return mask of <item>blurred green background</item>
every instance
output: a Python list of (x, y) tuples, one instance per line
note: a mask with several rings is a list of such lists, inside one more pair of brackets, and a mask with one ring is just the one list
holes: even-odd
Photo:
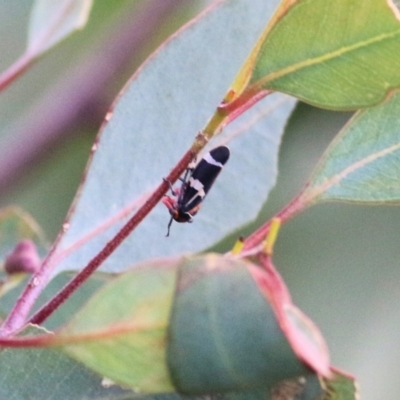
[[(121, 1), (115, 2), (96, 1), (87, 28), (73, 35), (48, 53), (0, 96), (0, 165), (11, 178), (7, 181), (0, 181), (0, 206), (18, 204), (33, 215), (51, 239), (55, 238), (79, 183), (94, 139), (106, 110), (125, 82), (151, 51), (207, 3), (203, 1), (169, 1), (164, 13), (157, 8), (158, 1)], [(355, 375), (361, 385), (361, 395), (364, 400), (398, 400), (400, 388), (397, 374), (400, 369), (400, 351), (396, 341), (400, 328), (400, 308), (396, 306), (400, 293), (400, 281), (398, 233), (400, 229), (399, 209), (395, 207), (370, 207), (327, 203), (310, 209), (287, 224), (282, 229), (275, 249), (275, 264), (284, 276), (296, 304), (320, 326), (330, 348), (333, 364)], [(351, 115), (318, 109), (300, 103), (289, 121), (282, 145), (278, 182), (260, 216), (262, 221), (270, 217), (295, 196), (306, 181), (314, 166), (331, 140)], [(145, 33), (143, 39), (132, 43), (130, 52), (107, 81), (98, 80), (100, 87), (91, 88), (94, 95), (63, 125), (57, 126), (57, 104), (71, 105), (75, 98), (63, 98), (66, 87), (72, 88), (77, 72), (88, 68), (96, 74), (96, 64), (104, 42), (122, 36), (130, 23), (141, 29), (151, 27), (151, 33)], [(24, 51), (27, 23), (32, 2), (24, 0), (0, 0), (0, 68), (2, 72)], [(44, 138), (41, 146), (27, 157), (24, 153), (44, 131), (41, 126), (56, 126), (57, 134)], [(233, 241), (220, 244), (220, 250), (227, 250)], [(161, 18), (155, 22), (148, 17), (158, 13)], [(1, 160), (17, 161), (8, 167)], [(249, 227), (239, 233), (246, 234), (253, 229)], [(245, 191), (246, 182), (240, 182)]]

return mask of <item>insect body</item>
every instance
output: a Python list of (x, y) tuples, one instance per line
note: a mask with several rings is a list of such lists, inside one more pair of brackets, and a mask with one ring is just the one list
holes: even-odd
[(168, 229), (167, 236), (169, 236), (170, 227), (173, 220), (180, 222), (192, 222), (193, 217), (199, 210), (204, 199), (218, 175), (229, 158), (230, 154), (228, 147), (224, 146), (219, 146), (206, 154), (194, 168), (189, 167), (186, 171), (180, 190), (173, 190), (171, 186), (171, 191), (174, 197), (165, 196), (163, 203), (168, 209), (171, 215), (170, 221), (168, 225)]

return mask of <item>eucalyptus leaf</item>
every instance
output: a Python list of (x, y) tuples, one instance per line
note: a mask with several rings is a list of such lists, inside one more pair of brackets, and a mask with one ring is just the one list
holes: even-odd
[(171, 378), (179, 392), (189, 395), (197, 394), (240, 391), (261, 388), (271, 388), (282, 380), (300, 376), (310, 377), (315, 372), (306, 366), (295, 352), (279, 319), (279, 314), (273, 302), (274, 293), (265, 287), (260, 288), (260, 281), (269, 279), (268, 273), (258, 275), (259, 281), (254, 277), (254, 270), (260, 271), (259, 267), (243, 260), (236, 260), (214, 254), (207, 254), (184, 260), (180, 266), (176, 292), (170, 319), (168, 335), (168, 362)]
[(140, 391), (154, 393), (173, 392), (166, 361), (167, 330), (171, 305), (175, 288), (175, 281), (177, 272), (174, 264), (169, 266), (154, 264), (146, 268), (136, 269), (122, 275), (102, 288), (68, 324), (57, 333), (56, 341), (68, 341), (64, 347), (65, 351), (91, 368), (117, 382)]
[[(65, 258), (57, 270), (80, 269), (113, 237), (130, 215), (162, 180), (193, 142), (196, 133), (205, 126), (266, 23), (278, 1), (255, 0), (250, 4), (244, 0), (219, 2), (172, 38), (143, 66), (127, 85), (114, 106), (94, 147), (95, 151), (85, 178), (74, 203), (63, 233), (54, 253), (55, 259)], [(203, 250), (256, 216), (275, 182), (277, 173), (277, 156), (284, 125), (294, 105), (294, 100), (278, 93), (264, 100), (229, 127), (221, 138), (210, 143), (209, 148), (230, 141), (231, 157), (192, 224), (173, 224), (169, 238), (165, 238), (169, 214), (162, 204), (155, 208), (139, 227), (103, 265), (103, 271), (121, 271), (146, 258)]]
[(249, 84), (251, 86), (288, 93), (317, 106), (335, 109), (354, 109), (371, 105), (380, 102), (391, 88), (398, 87), (400, 83), (400, 75), (397, 70), (400, 63), (400, 23), (390, 0), (337, 0), (333, 1), (319, 0), (299, 0), (294, 2), (284, 1), (279, 13), (265, 32), (262, 40), (253, 55), (255, 61)]
[[(118, 383), (142, 393), (161, 393), (177, 391), (189, 395), (251, 391), (261, 388), (268, 390), (284, 379), (291, 379), (301, 376), (305, 383), (315, 375), (313, 367), (309, 368), (296, 353), (284, 327), (289, 321), (280, 320), (278, 306), (271, 298), (278, 295), (274, 286), (267, 286), (270, 275), (249, 262), (227, 258), (216, 254), (209, 254), (190, 258), (186, 257), (148, 262), (116, 278), (99, 290), (68, 324), (49, 337), (44, 345), (59, 346), (66, 352), (94, 370)], [(285, 308), (289, 305), (282, 302), (279, 307)], [(301, 393), (305, 385), (300, 385)]]
[(82, 364), (74, 360), (58, 350), (52, 349), (3, 349), (0, 355), (0, 399), (9, 399), (49, 400), (53, 399), (74, 400), (80, 399), (95, 400), (129, 400), (136, 397), (133, 392), (115, 385), (108, 387), (104, 384), (103, 377), (88, 369)]
[[(113, 276), (109, 274), (101, 273), (95, 273), (90, 278), (82, 287), (77, 290), (76, 294), (72, 296), (53, 313), (42, 325), (47, 329), (53, 330), (66, 323), (101, 286), (110, 280)], [(57, 276), (47, 285), (35, 304), (33, 311), (36, 311), (49, 301), (73, 277), (73, 273), (69, 272), (63, 272)], [(11, 310), (28, 281), (27, 275), (20, 285), (15, 289), (0, 297), (0, 316), (5, 317)]]
[(75, 30), (83, 28), (86, 23), (92, 6), (93, 0), (35, 0), (31, 13), (28, 35), (28, 51), (36, 56), (46, 51), (69, 35)]
[(314, 172), (309, 184), (302, 196), (305, 201), (337, 200), (368, 203), (389, 203), (400, 204), (400, 121), (398, 115), (400, 107), (400, 92), (394, 92), (385, 102), (378, 106), (358, 112), (347, 124), (342, 131), (331, 144)]
[[(68, 356), (60, 350), (43, 348), (35, 349), (16, 348), (14, 349), (3, 349), (0, 353), (0, 399), (14, 399), (47, 400), (59, 398), (67, 400), (85, 399), (90, 400), (129, 400), (139, 397), (136, 393), (121, 387), (104, 378)], [(111, 278), (109, 274), (96, 274), (89, 281), (46, 322), (46, 328), (53, 328), (71, 319), (71, 317), (93, 293), (96, 289)], [(71, 278), (70, 273), (63, 273), (56, 277), (46, 288), (39, 299), (37, 306), (43, 305), (50, 298)], [(0, 298), (0, 310), (9, 310), (15, 301), (18, 294), (15, 290)]]
[(360, 399), (360, 395), (355, 378), (346, 374), (341, 371), (335, 369), (333, 378), (329, 380), (323, 380), (326, 386), (326, 390), (327, 394), (323, 398), (323, 400), (356, 400)]

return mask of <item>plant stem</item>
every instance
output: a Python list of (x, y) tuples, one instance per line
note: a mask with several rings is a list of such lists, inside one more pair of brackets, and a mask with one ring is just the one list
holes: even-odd
[(273, 92), (266, 90), (259, 90), (257, 91), (246, 91), (241, 95), (231, 102), (225, 103), (227, 104), (222, 103), (218, 108), (220, 112), (225, 113), (228, 117), (226, 120), (226, 124), (231, 122), (250, 108), (259, 101)]
[[(186, 153), (164, 181), (160, 185), (150, 197), (136, 213), (126, 224), (87, 265), (81, 272), (77, 275), (28, 321), (35, 324), (41, 324), (55, 310), (80, 286), (88, 279), (91, 275), (116, 249), (133, 230), (140, 223), (162, 198), (169, 188), (169, 183), (174, 183), (182, 174), (189, 163), (200, 151), (207, 143), (210, 138), (217, 134), (226, 123), (227, 118), (231, 122), (234, 118), (229, 118), (230, 114), (234, 114), (235, 118), (244, 112), (252, 105), (269, 93), (263, 91), (263, 95), (255, 95), (255, 99), (249, 99), (244, 106), (242, 103), (237, 103), (237, 109), (232, 107), (227, 115), (218, 108), (215, 113), (206, 126), (204, 130), (198, 134), (190, 150)], [(4, 328), (4, 332), (12, 332), (7, 326), (11, 324), (6, 321)]]
[(26, 52), (7, 69), (7, 70), (0, 74), (0, 92), (7, 88), (10, 84), (14, 82), (33, 62), (33, 58), (31, 53)]
[[(237, 103), (238, 109), (232, 107), (227, 115), (218, 108), (215, 113), (206, 126), (204, 130), (198, 134), (191, 148), (182, 158), (171, 172), (150, 197), (129, 221), (123, 227), (87, 265), (81, 272), (77, 275), (28, 321), (29, 323), (36, 324), (40, 324), (60, 306), (63, 302), (69, 298), (71, 294), (87, 280), (91, 275), (116, 249), (156, 205), (167, 191), (169, 187), (169, 183), (173, 184), (180, 177), (191, 160), (202, 150), (209, 140), (220, 131), (222, 126), (225, 126), (228, 119), (230, 123), (234, 118), (229, 118), (232, 113), (237, 117), (248, 109), (252, 105), (269, 93), (264, 91), (262, 95), (255, 95), (254, 100), (250, 99), (245, 104)], [(7, 320), (4, 328), (4, 332), (9, 333), (13, 331), (6, 327), (10, 325)]]
[(301, 212), (311, 204), (311, 201), (305, 201), (303, 194), (307, 186), (293, 199), (293, 200), (274, 216), (273, 218), (263, 225), (256, 231), (245, 240), (244, 244), (243, 251), (247, 251), (255, 247), (264, 241), (270, 229), (271, 223), (274, 218), (280, 219), (281, 224), (283, 224), (293, 217)]
[[(121, 229), (87, 265), (84, 269), (80, 272), (44, 306), (31, 318), (29, 322), (35, 324), (40, 324), (56, 309), (66, 300), (70, 297), (71, 294), (87, 280), (91, 275), (119, 246), (125, 239), (149, 213), (161, 199), (165, 194), (169, 188), (169, 184), (164, 180), (150, 197)], [(196, 155), (195, 151), (189, 150), (185, 154), (168, 176), (166, 180), (172, 183), (176, 182), (182, 174), (189, 163)]]
[[(91, 275), (119, 246), (124, 240), (133, 230), (149, 213), (161, 199), (170, 187), (164, 180), (148, 199), (122, 228), (87, 265), (84, 269), (80, 272), (45, 305), (30, 319), (29, 323), (40, 324), (56, 309), (65, 301), (69, 298), (71, 294), (85, 282)], [(24, 325), (26, 316), (30, 309), (32, 304), (31, 297), (36, 298), (36, 292), (31, 289), (38, 285), (33, 282), (40, 281), (40, 271), (31, 280), (18, 300), (14, 308), (5, 321), (0, 332), (0, 336), (7, 336), (13, 333)], [(182, 174), (189, 163), (196, 155), (198, 150), (189, 149), (165, 179), (172, 183), (177, 181)]]

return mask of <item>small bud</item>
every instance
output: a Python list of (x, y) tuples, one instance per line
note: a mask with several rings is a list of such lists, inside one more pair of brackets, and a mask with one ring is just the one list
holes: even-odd
[(4, 267), (7, 273), (10, 274), (23, 272), (28, 273), (33, 273), (37, 271), (40, 267), (41, 263), (35, 244), (30, 240), (23, 240), (18, 243), (13, 252), (9, 254), (6, 258)]

